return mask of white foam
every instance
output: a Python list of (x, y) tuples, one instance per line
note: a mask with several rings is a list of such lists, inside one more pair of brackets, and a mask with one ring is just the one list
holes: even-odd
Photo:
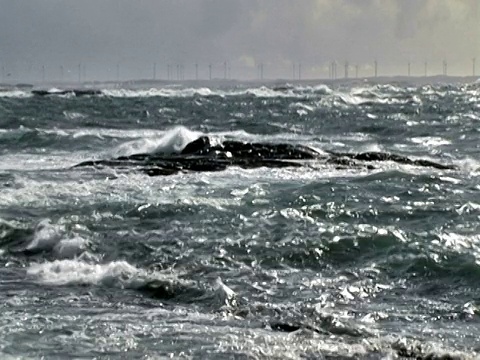
[[(43, 154), (15, 153), (0, 155), (0, 170), (9, 171), (13, 170), (18, 171), (51, 170), (58, 169), (64, 169), (87, 159), (90, 159), (100, 154), (92, 154), (89, 152), (69, 152), (63, 151), (61, 152), (52, 152), (47, 156)], [(17, 181), (21, 181), (21, 177), (19, 177)]]
[(153, 88), (149, 89), (134, 90), (128, 89), (108, 89), (102, 90), (102, 94), (106, 96), (123, 98), (144, 97), (192, 97), (196, 95), (203, 96), (207, 96), (215, 94), (218, 95), (223, 95), (223, 92), (213, 92), (208, 88), (186, 88), (182, 89), (162, 88)]
[(102, 95), (106, 96), (123, 98), (144, 97), (167, 97), (171, 98), (178, 97), (209, 96), (219, 96), (223, 97), (230, 96), (239, 96), (250, 95), (261, 98), (282, 97), (304, 97), (309, 94), (322, 95), (329, 95), (333, 91), (326, 85), (321, 84), (316, 86), (302, 86), (292, 87), (287, 84), (285, 88), (279, 89), (275, 87), (271, 88), (266, 86), (254, 87), (243, 89), (228, 90), (212, 89), (206, 87), (194, 88), (166, 87), (161, 88), (139, 89), (101, 89)]
[[(165, 131), (153, 129), (144, 129), (126, 130), (107, 128), (93, 128), (59, 129), (55, 128), (51, 129), (41, 128), (34, 128), (33, 130), (47, 134), (51, 134), (59, 136), (70, 136), (74, 138), (79, 138), (87, 136), (94, 136), (100, 138), (109, 137), (118, 138), (137, 139), (140, 137), (157, 137), (165, 135)], [(64, 113), (65, 117), (78, 118), (86, 115), (75, 113), (68, 114)], [(33, 129), (24, 128), (27, 130), (31, 131)]]
[(33, 251), (40, 251), (52, 249), (60, 240), (65, 231), (64, 227), (59, 225), (55, 225), (51, 223), (50, 219), (45, 219), (38, 223), (35, 229), (33, 238), (31, 242), (27, 245), (26, 249)]
[(115, 157), (121, 156), (125, 156), (137, 153), (167, 153), (165, 154), (179, 153), (184, 149), (187, 144), (195, 140), (203, 134), (200, 132), (192, 131), (182, 126), (178, 126), (163, 133), (162, 137), (149, 137), (131, 141), (120, 145), (111, 151), (111, 155)]
[(63, 114), (67, 120), (76, 120), (83, 119), (87, 117), (88, 116), (79, 112), (68, 111), (64, 111)]
[(156, 280), (165, 281), (175, 285), (191, 285), (194, 283), (188, 281), (180, 280), (176, 274), (161, 272), (149, 272), (130, 264), (126, 261), (113, 261), (105, 264), (93, 263), (87, 260), (81, 259), (65, 259), (49, 262), (37, 263), (31, 264), (27, 270), (27, 276), (34, 281), (44, 284), (61, 286), (64, 285), (89, 285), (122, 288), (138, 289)]
[(469, 255), (474, 257), (479, 264), (480, 260), (480, 235), (475, 234), (473, 235), (467, 235), (459, 234), (452, 232), (444, 232), (437, 234), (437, 238), (430, 243), (434, 246), (439, 246), (444, 253), (446, 247), (447, 248), (452, 251), (459, 253), (469, 254)]
[(472, 202), (468, 202), (456, 208), (456, 212), (460, 215), (467, 214), (473, 212), (479, 212), (480, 214), (480, 204)]
[(299, 110), (303, 110), (305, 113), (306, 115), (308, 112), (312, 112), (316, 109), (313, 107), (300, 102), (298, 102), (290, 104), (290, 107), (298, 109), (297, 111)]
[(20, 90), (11, 90), (9, 91), (0, 91), (0, 98), (26, 98), (31, 97), (34, 95), (30, 92), (28, 92)]
[(75, 237), (69, 238), (61, 239), (55, 246), (53, 250), (58, 258), (73, 258), (78, 256), (84, 253), (87, 247), (88, 241), (82, 237), (78, 236), (73, 236)]
[(411, 139), (412, 142), (416, 144), (420, 144), (426, 147), (436, 147), (445, 145), (449, 145), (452, 143), (448, 140), (444, 139), (441, 137), (430, 136), (426, 136), (424, 137), (415, 137)]
[(190, 130), (182, 126), (179, 126), (169, 131), (160, 139), (158, 144), (154, 151), (156, 153), (178, 153), (182, 151), (189, 143), (199, 138), (202, 134), (202, 133)]
[(231, 307), (235, 307), (237, 304), (237, 294), (230, 288), (223, 283), (221, 278), (219, 276), (215, 281), (213, 286), (214, 292), (214, 299), (218, 306), (227, 308)]
[(53, 94), (62, 93), (63, 91), (64, 90), (54, 87), (52, 89), (51, 87), (48, 91), (49, 94)]
[(87, 248), (88, 241), (82, 237), (77, 235), (68, 235), (67, 236), (65, 226), (51, 223), (50, 219), (46, 219), (38, 223), (34, 231), (33, 237), (29, 244), (26, 246), (26, 250), (33, 251), (51, 251), (59, 258), (72, 258), (81, 255)]
[(313, 92), (317, 93), (318, 94), (322, 94), (326, 95), (334, 93), (333, 92), (333, 91), (329, 86), (322, 84), (312, 87)]
[(140, 283), (145, 283), (140, 279), (145, 277), (146, 273), (129, 264), (125, 261), (116, 261), (105, 264), (91, 264), (78, 260), (56, 260), (52, 262), (33, 264), (27, 269), (27, 275), (35, 280), (45, 284), (56, 285), (81, 284), (96, 285), (101, 285), (119, 287), (138, 287)]
[[(265, 86), (262, 86), (258, 88), (251, 88), (247, 89), (244, 93), (246, 95), (251, 95), (262, 98), (284, 97), (290, 97), (295, 96), (292, 92), (291, 90), (283, 91), (279, 91), (269, 88)], [(242, 91), (238, 93), (231, 95), (242, 95)]]
[[(347, 94), (343, 93), (336, 93), (336, 98), (340, 100), (346, 105), (361, 105), (365, 103), (372, 102), (372, 99), (365, 98), (358, 95)], [(378, 98), (376, 102), (381, 102)]]

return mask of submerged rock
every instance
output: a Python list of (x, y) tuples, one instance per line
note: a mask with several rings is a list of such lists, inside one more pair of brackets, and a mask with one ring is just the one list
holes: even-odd
[(406, 339), (400, 339), (391, 345), (392, 349), (395, 350), (398, 357), (403, 358), (422, 360), (461, 360), (465, 358), (458, 354), (443, 353), (435, 351), (426, 351), (423, 347), (421, 343), (416, 342), (408, 343)]
[(138, 288), (138, 290), (154, 298), (165, 301), (168, 300), (176, 302), (192, 303), (196, 302), (198, 297), (204, 296), (205, 292), (194, 284), (184, 283), (178, 280), (166, 279), (163, 280), (157, 279), (149, 282)]
[(104, 160), (88, 161), (75, 165), (75, 167), (83, 167), (88, 166), (99, 167), (132, 168), (143, 172), (150, 176), (171, 175), (183, 171), (203, 172), (208, 171), (221, 171), (231, 166), (238, 166), (242, 168), (254, 168), (263, 167), (276, 168), (305, 166), (307, 160), (322, 160), (328, 163), (343, 167), (364, 166), (370, 169), (373, 168), (371, 162), (390, 161), (403, 164), (447, 170), (457, 169), (454, 165), (446, 165), (423, 159), (415, 160), (399, 155), (381, 152), (349, 153), (341, 153), (331, 152), (326, 156), (307, 146), (288, 144), (253, 143), (237, 141), (226, 141), (217, 145), (212, 145), (209, 137), (203, 136), (187, 144), (180, 153), (170, 154), (159, 153), (155, 154), (137, 154)]

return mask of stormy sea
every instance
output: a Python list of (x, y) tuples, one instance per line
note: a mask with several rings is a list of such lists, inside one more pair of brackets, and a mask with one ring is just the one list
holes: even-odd
[(267, 359), (473, 359), (480, 356), (480, 82), (445, 82), (423, 84), (395, 81), (384, 83), (353, 81), (347, 82), (244, 83), (120, 84), (100, 84), (82, 89), (4, 87), (0, 93), (0, 358), (116, 358)]

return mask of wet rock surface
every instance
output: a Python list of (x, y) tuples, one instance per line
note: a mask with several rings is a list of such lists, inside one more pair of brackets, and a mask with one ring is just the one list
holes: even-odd
[(446, 165), (423, 159), (414, 160), (404, 156), (381, 152), (347, 153), (330, 152), (326, 155), (320, 153), (313, 149), (306, 146), (289, 144), (252, 143), (236, 141), (225, 141), (218, 145), (212, 145), (209, 137), (202, 136), (186, 145), (180, 153), (174, 154), (136, 154), (128, 156), (123, 156), (113, 159), (87, 161), (78, 164), (73, 167), (113, 167), (123, 169), (135, 169), (143, 172), (150, 176), (163, 176), (175, 174), (184, 171), (202, 172), (207, 171), (222, 171), (231, 166), (238, 166), (246, 169), (264, 167), (273, 168), (296, 167), (306, 166), (309, 160), (320, 160), (341, 167), (353, 167), (364, 166), (370, 169), (374, 167), (372, 162), (389, 161), (409, 165), (434, 168), (442, 170), (452, 170), (457, 168), (453, 165)]
[(72, 95), (77, 97), (86, 96), (100, 95), (103, 93), (99, 90), (93, 89), (66, 89), (64, 90), (33, 90), (31, 91), (33, 95), (38, 96), (45, 97), (43, 96), (58, 95)]

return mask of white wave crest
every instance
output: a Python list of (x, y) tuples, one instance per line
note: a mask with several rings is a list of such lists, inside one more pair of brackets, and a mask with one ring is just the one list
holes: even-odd
[(187, 144), (195, 140), (203, 134), (200, 132), (190, 130), (182, 126), (178, 126), (165, 132), (160, 138), (156, 137), (150, 137), (132, 141), (122, 144), (113, 150), (111, 154), (113, 156), (125, 156), (137, 153), (162, 153), (169, 154), (181, 152)]
[(106, 286), (135, 288), (143, 284), (146, 273), (129, 264), (125, 261), (116, 261), (105, 264), (92, 264), (79, 260), (56, 260), (52, 262), (33, 264), (27, 269), (27, 275), (37, 281), (45, 284), (54, 285), (69, 285), (73, 284), (92, 285), (102, 285)]
[(208, 88), (186, 88), (182, 89), (162, 88), (152, 88), (150, 89), (141, 90), (123, 89), (108, 89), (102, 90), (102, 94), (105, 96), (122, 98), (145, 97), (192, 97), (196, 95), (204, 96), (208, 96), (214, 93)]
[(33, 252), (46, 251), (50, 251), (54, 253), (57, 258), (73, 258), (83, 253), (87, 247), (88, 241), (79, 235), (68, 235), (67, 236), (65, 226), (57, 224), (52, 224), (48, 218), (38, 223), (34, 231), (33, 238), (28, 244), (25, 249)]
[(34, 95), (32, 93), (28, 91), (16, 90), (9, 90), (7, 91), (0, 91), (0, 98), (26, 98), (31, 97)]
[(94, 263), (86, 257), (82, 259), (71, 259), (57, 260), (50, 262), (37, 263), (31, 264), (27, 270), (27, 277), (36, 282), (43, 284), (60, 286), (69, 285), (88, 285), (119, 288), (138, 289), (157, 282), (164, 283), (173, 288), (195, 288), (195, 283), (191, 281), (179, 279), (178, 275), (170, 272), (148, 271), (137, 267), (123, 260), (114, 261), (103, 264)]
[(451, 144), (451, 141), (448, 140), (438, 136), (424, 136), (420, 137), (415, 137), (411, 139), (412, 142), (418, 144), (422, 145), (425, 147), (437, 147)]
[(50, 249), (54, 247), (60, 240), (65, 230), (63, 226), (59, 225), (53, 225), (49, 219), (45, 219), (38, 223), (35, 229), (32, 241), (27, 245), (26, 249), (33, 251), (41, 251)]

